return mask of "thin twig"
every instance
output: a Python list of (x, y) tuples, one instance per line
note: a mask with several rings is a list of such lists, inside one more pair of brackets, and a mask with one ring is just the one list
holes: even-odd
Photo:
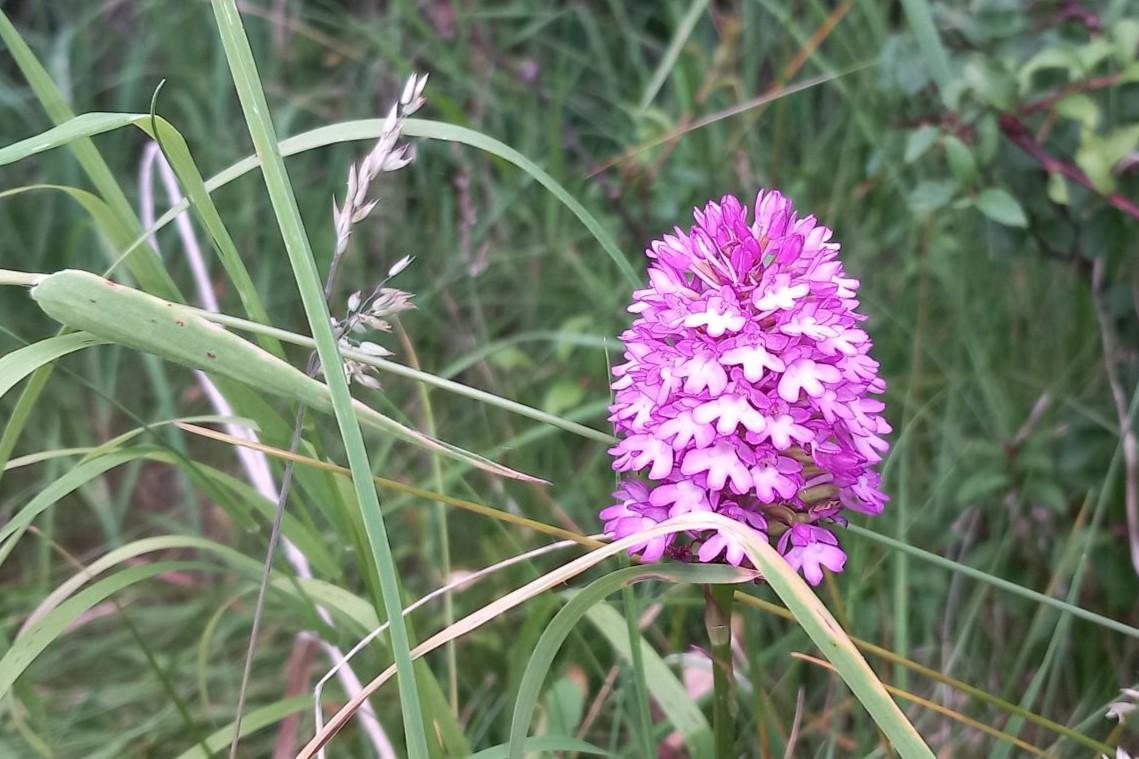
[(1073, 83), (1061, 88), (1052, 94), (1026, 103), (1017, 109), (1022, 116), (1039, 111), (1048, 110), (1061, 100), (1071, 95), (1095, 91), (1116, 85), (1123, 81), (1123, 75), (1121, 71), (1113, 74), (1091, 78)]

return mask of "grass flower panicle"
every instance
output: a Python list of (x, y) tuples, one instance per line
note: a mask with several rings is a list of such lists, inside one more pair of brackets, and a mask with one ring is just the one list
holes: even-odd
[[(637, 317), (622, 337), (626, 362), (613, 368), (611, 419), (621, 440), (611, 451), (615, 471), (645, 476), (625, 479), (615, 494), (616, 503), (600, 512), (607, 532), (620, 539), (683, 512), (716, 511), (776, 541), (779, 552), (814, 585), (822, 581), (822, 567), (840, 572), (847, 559), (831, 529), (848, 510), (876, 516), (887, 503), (875, 467), (889, 447), (883, 436), (892, 429), (881, 415), (885, 405), (876, 396), (885, 391), (857, 305), (858, 280), (845, 275), (831, 231), (812, 216), (798, 218), (791, 202), (777, 190), (759, 192), (750, 222), (748, 208), (731, 195), (694, 211), (696, 224), (687, 232), (677, 228), (649, 246), (648, 287), (635, 292), (629, 311)], [(667, 555), (740, 565), (745, 556), (730, 534), (713, 533), (655, 538), (633, 549), (648, 561)]]
[[(398, 102), (394, 104), (385, 120), (381, 135), (364, 159), (350, 167), (343, 206), (333, 201), (333, 219), (336, 236), (336, 242), (326, 286), (325, 298), (331, 298), (331, 289), (355, 225), (368, 217), (380, 201), (367, 197), (371, 184), (380, 173), (397, 171), (409, 165), (415, 158), (414, 144), (400, 143), (404, 121), (426, 104), (423, 94), (429, 75), (412, 74), (407, 80)], [(332, 318), (332, 325), (341, 350), (358, 350), (379, 357), (391, 356), (391, 351), (374, 342), (360, 341), (352, 336), (370, 331), (390, 332), (391, 326), (387, 318), (414, 306), (411, 293), (387, 287), (387, 283), (409, 265), (413, 259), (405, 255), (391, 266), (385, 278), (366, 295), (357, 290), (348, 299), (346, 317), (342, 320)], [(343, 359), (343, 366), (348, 380), (378, 390), (380, 385), (370, 365)]]

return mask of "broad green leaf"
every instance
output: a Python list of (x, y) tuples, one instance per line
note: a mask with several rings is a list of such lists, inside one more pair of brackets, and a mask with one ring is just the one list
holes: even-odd
[(548, 724), (545, 731), (554, 734), (567, 735), (575, 732), (580, 724), (586, 705), (586, 696), (585, 683), (568, 676), (563, 676), (554, 682), (545, 693), (544, 706)]
[(954, 196), (957, 190), (956, 183), (949, 180), (924, 180), (917, 185), (911, 193), (907, 200), (911, 211), (920, 216), (937, 210), (948, 204)]
[(1116, 52), (1115, 46), (1110, 40), (1094, 35), (1090, 40), (1076, 48), (1076, 53), (1081, 69), (1080, 76), (1089, 76), (1097, 66)]
[(1059, 69), (1067, 72), (1069, 77), (1078, 76), (1081, 69), (1080, 59), (1075, 49), (1069, 43), (1058, 43), (1047, 47), (1043, 48), (1022, 65), (1017, 75), (1018, 86), (1021, 94), (1026, 95), (1031, 91), (1033, 77), (1037, 72), (1052, 69)]
[(1048, 177), (1047, 188), (1048, 197), (1054, 203), (1061, 205), (1067, 205), (1070, 201), (1069, 190), (1066, 178), (1061, 174), (1057, 172), (1050, 172)]
[(977, 174), (977, 167), (971, 151), (961, 140), (952, 135), (947, 135), (944, 139), (944, 144), (947, 160), (954, 177), (961, 186), (965, 188), (971, 185)]
[(581, 382), (570, 379), (564, 379), (552, 384), (547, 391), (542, 405), (546, 412), (552, 414), (559, 414), (580, 404), (586, 395)]
[(1027, 226), (1027, 218), (1018, 201), (1006, 190), (999, 188), (988, 188), (980, 193), (974, 201), (975, 206), (985, 215), (991, 219), (1006, 226), (1021, 227)]
[(1115, 191), (1116, 183), (1113, 171), (1117, 163), (1136, 149), (1139, 144), (1139, 123), (1114, 129), (1102, 135), (1088, 129), (1082, 130), (1080, 146), (1075, 157), (1076, 163), (1088, 176), (1099, 193), (1109, 194)]
[(1055, 109), (1059, 115), (1077, 122), (1086, 129), (1096, 129), (1100, 119), (1100, 111), (1094, 100), (1088, 94), (1078, 93), (1063, 98), (1056, 103)]
[(941, 131), (937, 127), (930, 125), (923, 125), (910, 132), (906, 145), (904, 156), (905, 162), (910, 163), (915, 161), (923, 155), (936, 141)]
[(1115, 46), (1114, 53), (1120, 66), (1126, 66), (1134, 62), (1139, 51), (1139, 18), (1121, 18), (1111, 25), (1109, 33)]

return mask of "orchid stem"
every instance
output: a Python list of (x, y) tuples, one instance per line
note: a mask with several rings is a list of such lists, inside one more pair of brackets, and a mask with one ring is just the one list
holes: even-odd
[(705, 623), (709, 639), (713, 673), (714, 700), (713, 707), (714, 742), (716, 759), (734, 759), (736, 704), (731, 643), (731, 613), (734, 594), (733, 586), (728, 584), (705, 585), (705, 598), (706, 602)]

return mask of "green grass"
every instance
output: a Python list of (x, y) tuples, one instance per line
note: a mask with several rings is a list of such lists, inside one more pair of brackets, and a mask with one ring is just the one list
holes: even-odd
[[(319, 649), (295, 679), (295, 633), (309, 629), (344, 650), (390, 615), (451, 580), (442, 569), (475, 571), (555, 539), (525, 526), (527, 519), (590, 536), (613, 487), (606, 442), (607, 372), (647, 243), (709, 198), (777, 184), (837, 232), (848, 268), (863, 281), (863, 307), (885, 377), (893, 448), (883, 470), (892, 499), (884, 516), (842, 533), (848, 568), (818, 593), (854, 639), (880, 678), (1061, 757), (1084, 757), (1123, 738), (1102, 714), (1121, 688), (1139, 680), (1139, 611), (1125, 537), (1119, 424), (1111, 401), (1088, 279), (1080, 265), (1043, 256), (1036, 236), (997, 225), (963, 204), (924, 214), (913, 201), (944, 175), (938, 146), (922, 161), (903, 160), (909, 122), (941, 111), (964, 55), (955, 4), (854, 2), (786, 85), (825, 80), (664, 141), (673, 132), (765, 93), (835, 8), (823, 2), (536, 3), (287, 2), (297, 24), (275, 29), (268, 0), (242, 16), (259, 74), (253, 79), (232, 27), (228, 58), (207, 2), (12, 3), (0, 53), (0, 268), (44, 273), (70, 267), (102, 272), (136, 246), (117, 275), (168, 299), (194, 289), (172, 224), (158, 230), (159, 259), (140, 241), (136, 172), (145, 132), (123, 127), (9, 163), (3, 149), (86, 112), (147, 113), (157, 82), (166, 78), (154, 122), (187, 190), (225, 314), (267, 324), (254, 339), (300, 368), (313, 344), (330, 349), (317, 292), (333, 246), (329, 204), (376, 134), (376, 125), (411, 70), (431, 73), (426, 112), (409, 126), (420, 153), (409, 169), (380, 178), (378, 211), (356, 229), (331, 308), (342, 313), (348, 292), (371, 285), (404, 253), (417, 258), (397, 284), (416, 294), (417, 310), (402, 315), (421, 373), (395, 340), (383, 392), (353, 391), (383, 415), (552, 484), (509, 481), (368, 429), (358, 438), (340, 387), (337, 420), (311, 414), (301, 455), (351, 467), (352, 477), (300, 464), (283, 532), (311, 558), (316, 578), (300, 582), (279, 557), (258, 640), (241, 754), (267, 757), (295, 714), (294, 753), (312, 736), (311, 685), (329, 666)], [(134, 350), (61, 336), (20, 287), (0, 287), (0, 613), (0, 757), (199, 756), (226, 751), (272, 505), (243, 481), (231, 448), (166, 422), (213, 413), (187, 369)], [(614, 559), (454, 640), (456, 715), (451, 714), (450, 660), (441, 646), (372, 701), (400, 757), (422, 729), (424, 756), (510, 756), (526, 718), (536, 748), (636, 756), (644, 742), (642, 694), (651, 700), (650, 740), (683, 744), (711, 722), (712, 700), (687, 697), (674, 658), (705, 643), (701, 589), (687, 581), (645, 580), (617, 594), (622, 571)], [(819, 652), (799, 624), (738, 601), (741, 624), (740, 752), (782, 757), (803, 689), (798, 756), (882, 756), (880, 732), (838, 677), (790, 654)], [(1074, 226), (1087, 256), (1107, 250), (1114, 275), (1108, 296), (1125, 349), (1139, 332), (1131, 302), (1135, 223), (1110, 210), (1080, 215), (1029, 195), (1040, 174), (1006, 142), (971, 193), (1000, 183), (1012, 188), (1048, 247), (1065, 250)], [(516, 563), (411, 614), (405, 639), (382, 636), (352, 661), (365, 684), (442, 628), (569, 561), (561, 552)], [(1020, 749), (933, 710), (898, 701), (919, 733), (940, 756), (1019, 756)], [(287, 448), (293, 408), (232, 380), (221, 388), (271, 447)], [(934, 82), (903, 96), (886, 84), (907, 72), (891, 46), (901, 37), (932, 60)], [(40, 617), (32, 640), (19, 633), (28, 615), (76, 572), (76, 562), (101, 571)], [(263, 88), (271, 114), (245, 120), (230, 67), (244, 68), (247, 99)], [(330, 756), (370, 756), (366, 735), (353, 722), (331, 743)], [(1122, 125), (1139, 113), (1127, 89), (1103, 113)], [(212, 180), (256, 151), (266, 159), (269, 194), (255, 164)], [(373, 475), (416, 486), (370, 496)], [(326, 716), (346, 701), (335, 679), (325, 688)], [(656, 616), (637, 637), (625, 610)], [(928, 675), (930, 669), (980, 690), (956, 691)], [(492, 506), (520, 520), (453, 506), (467, 501)], [(1121, 358), (1126, 393), (1136, 398), (1134, 366)], [(577, 731), (599, 693), (607, 698), (581, 735)], [(746, 586), (743, 592), (775, 601), (771, 587)], [(1078, 147), (1059, 129), (1050, 150)], [(1008, 33), (1027, 48), (1034, 42), (1027, 28)], [(609, 600), (581, 609), (588, 591)]]

